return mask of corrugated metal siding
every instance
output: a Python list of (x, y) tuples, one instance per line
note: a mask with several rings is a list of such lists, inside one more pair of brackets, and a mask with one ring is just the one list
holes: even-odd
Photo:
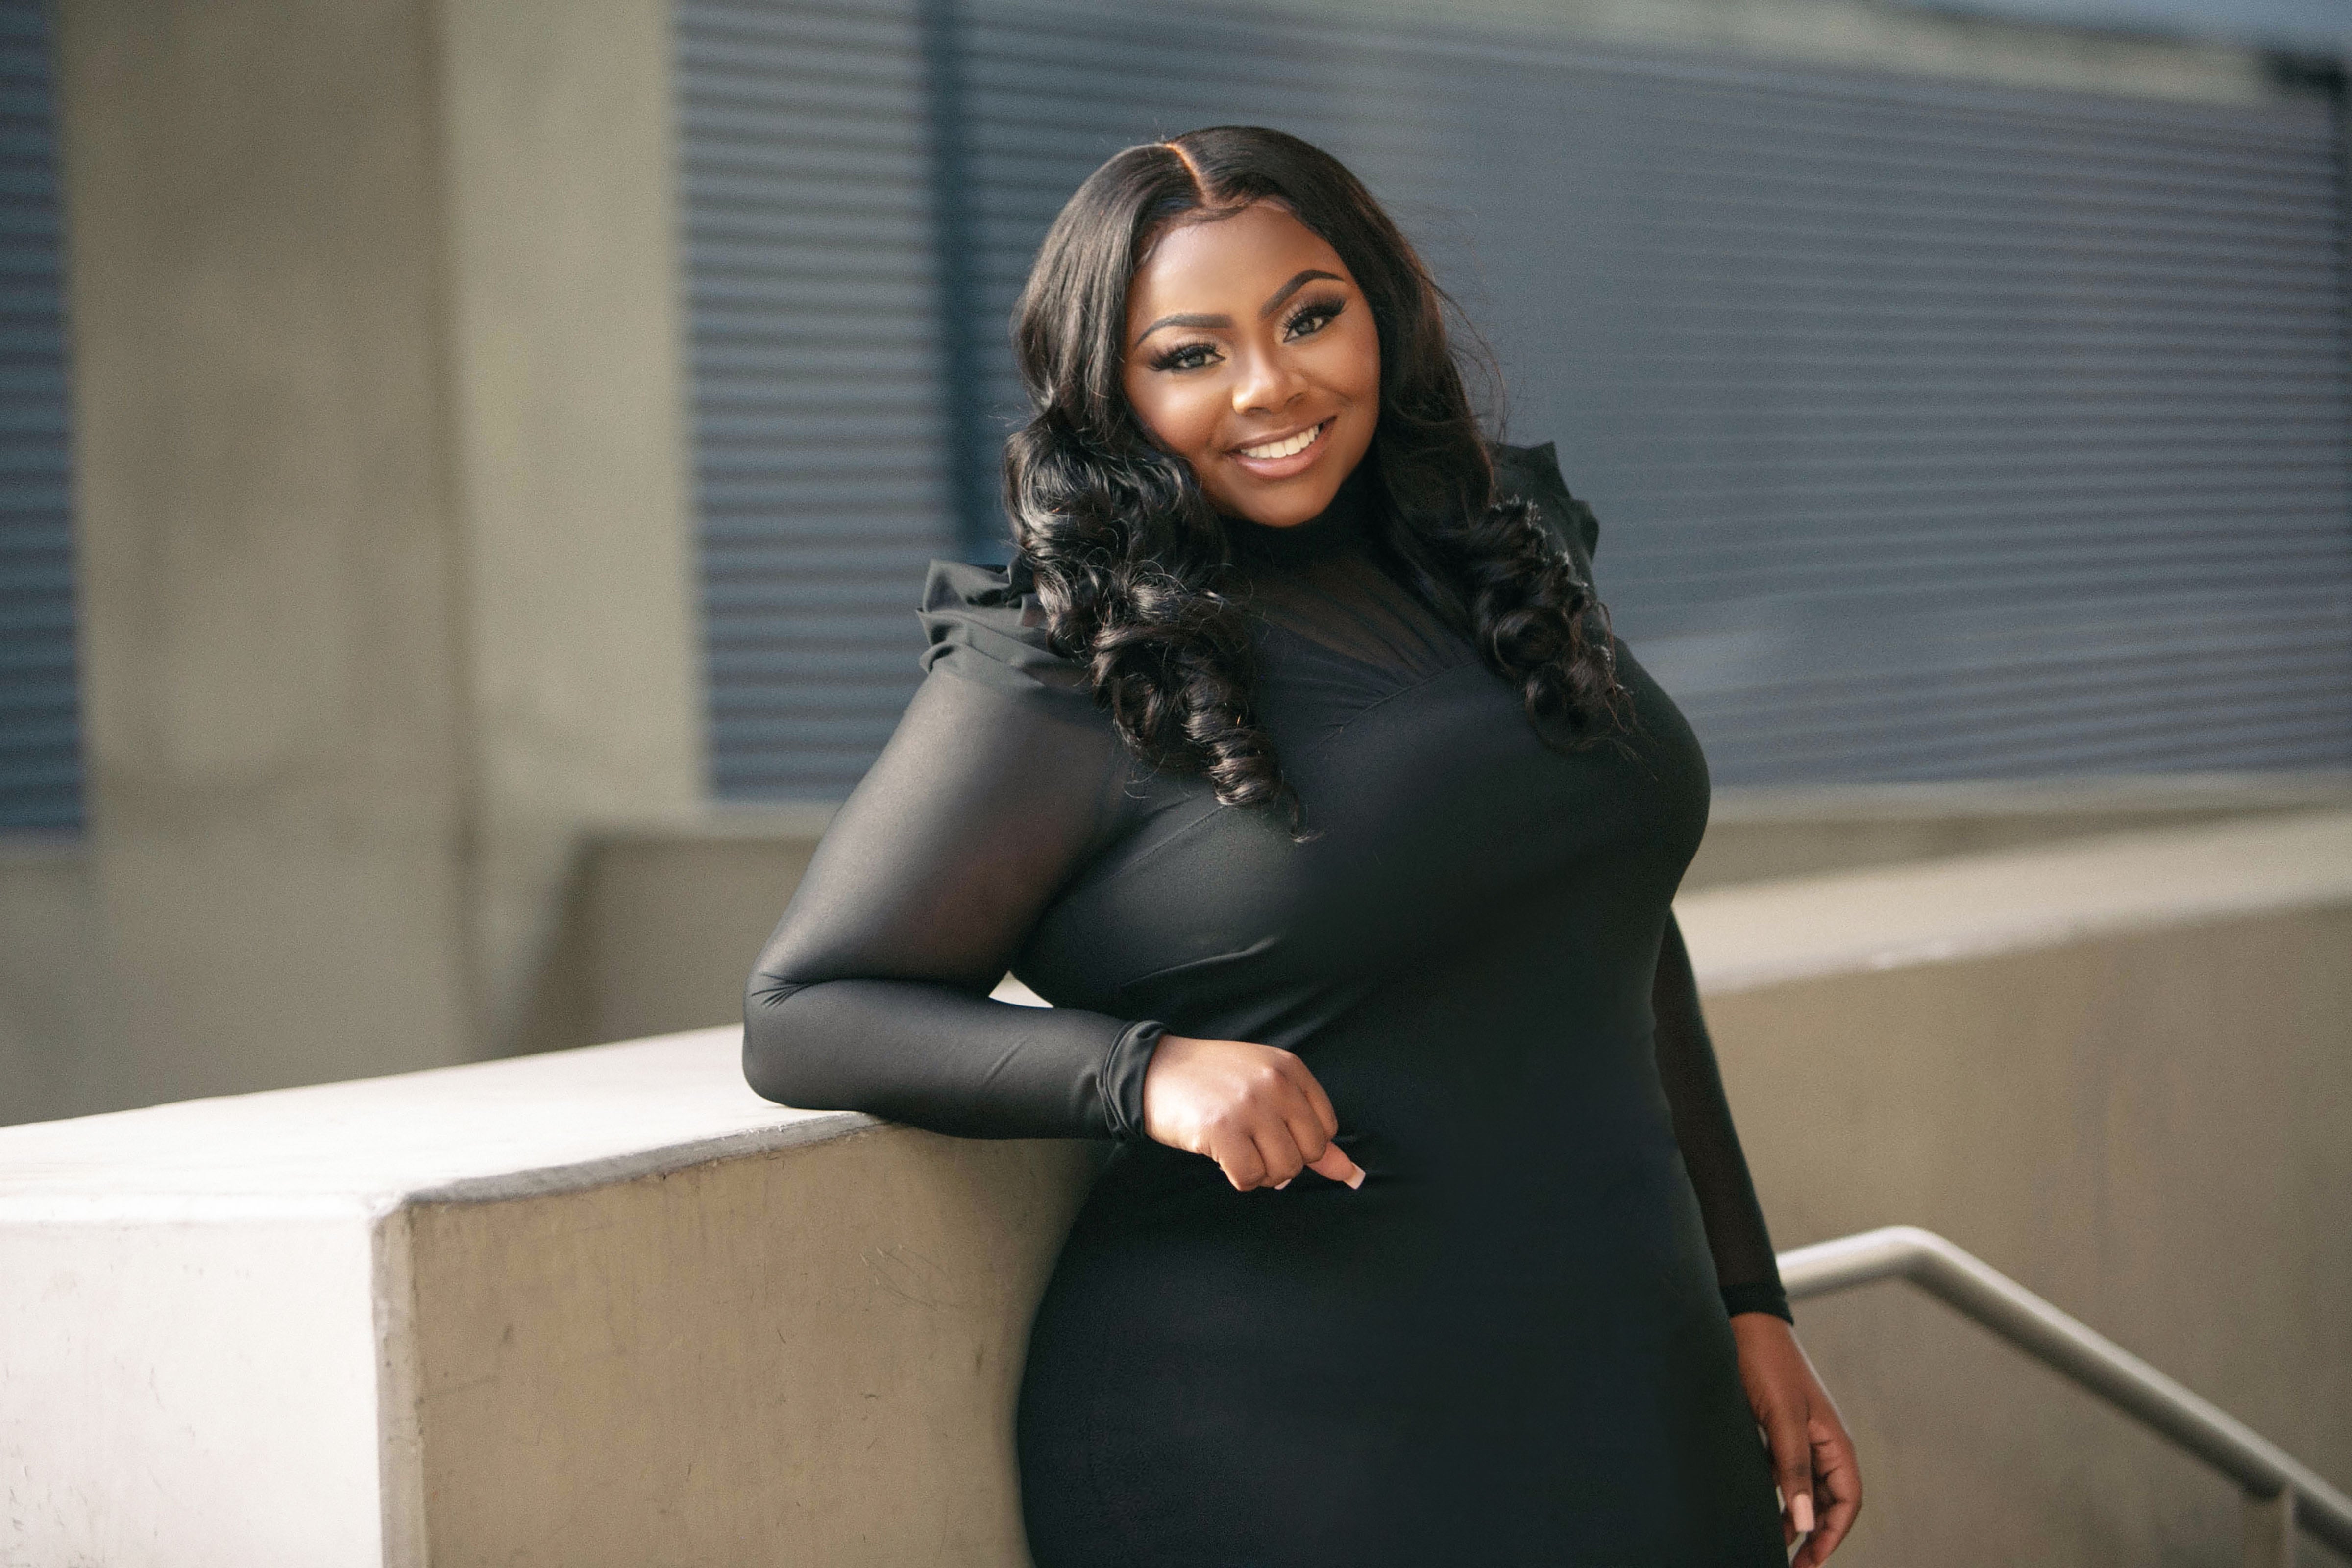
[[(1922, 79), (1633, 58), (1442, 27), (1411, 30), (1191, 6), (1080, 7), (972, 0), (968, 110), (991, 243), (980, 322), (1001, 321), (1046, 225), (1075, 183), (1116, 147), (1201, 124), (1256, 121), (1297, 132), (1347, 160), (1418, 235), (1499, 351), (1518, 440), (1559, 439), (1569, 480), (1604, 520), (1599, 579), (1626, 637), (1692, 716), (1720, 781), (1759, 784), (2352, 763), (2352, 495), (2347, 494), (2336, 147), (2324, 102), (2222, 108), (1990, 89)], [(988, 395), (1009, 416), (1020, 403), (1002, 346)]]
[(82, 819), (77, 699), (66, 390), (50, 40), (43, 5), (11, 0), (0, 5), (0, 831), (77, 829)]
[[(1347, 159), (1392, 205), (1496, 343), (1510, 383), (1515, 439), (1559, 439), (1570, 481), (1603, 517), (1601, 582), (1630, 641), (1692, 714), (1721, 782), (1793, 782), (2309, 765), (2352, 763), (2352, 568), (2336, 153), (2325, 104), (2198, 106), (1994, 89), (1922, 79), (1621, 56), (1527, 35), (1201, 5), (964, 0), (961, 14), (971, 302), (953, 315), (985, 414), (1019, 417), (1003, 324), (1038, 238), (1077, 181), (1118, 145), (1200, 124), (1246, 121), (1293, 129)], [(803, 792), (854, 778), (896, 710), (878, 665), (818, 766), (792, 728), (788, 665), (738, 653), (761, 637), (845, 649), (770, 575), (732, 601), (712, 568), (721, 790)], [(773, 360), (697, 377), (706, 402), (705, 496), (712, 495), (711, 410), (731, 396), (790, 405)], [(781, 574), (794, 514), (743, 510), (730, 556)], [(903, 624), (913, 566), (859, 581), (860, 627)], [(916, 105), (920, 90), (896, 74), (855, 94), (854, 129), (887, 98)], [(823, 119), (803, 158), (830, 158), (849, 131)], [(909, 143), (889, 178), (917, 202), (920, 157)], [(711, 272), (697, 229), (698, 353)], [(829, 56), (829, 44), (769, 68), (776, 83)], [(879, 571), (881, 544), (841, 542), (842, 558)], [(908, 268), (871, 228), (866, 267)], [(908, 70), (919, 58), (911, 16), (898, 21)], [(689, 110), (688, 167), (708, 159)], [(844, 13), (793, 7), (793, 27)]]
[(914, 687), (920, 641), (913, 614), (926, 560), (950, 552), (923, 73), (913, 0), (785, 5), (684, 0), (677, 13), (690, 349), (709, 678), (713, 791), (722, 796), (840, 796), (864, 773)]

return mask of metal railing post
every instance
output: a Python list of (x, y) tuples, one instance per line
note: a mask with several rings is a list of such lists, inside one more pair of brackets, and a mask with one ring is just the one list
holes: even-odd
[(2294, 1568), (2296, 1527), (2295, 1491), (2290, 1485), (2270, 1499), (2249, 1492), (2243, 1496), (2243, 1568)]

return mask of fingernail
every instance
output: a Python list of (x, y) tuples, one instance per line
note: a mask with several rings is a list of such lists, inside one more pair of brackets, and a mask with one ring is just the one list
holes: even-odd
[(1790, 1507), (1791, 1518), (1796, 1529), (1801, 1533), (1811, 1533), (1814, 1528), (1813, 1509), (1811, 1496), (1801, 1491), (1793, 1498)]
[(1360, 1165), (1354, 1168), (1354, 1174), (1347, 1179), (1347, 1184), (1352, 1189), (1360, 1188), (1366, 1174)]
[(1277, 1191), (1284, 1190), (1295, 1178), (1286, 1178), (1285, 1181), (1275, 1185), (1274, 1190)]

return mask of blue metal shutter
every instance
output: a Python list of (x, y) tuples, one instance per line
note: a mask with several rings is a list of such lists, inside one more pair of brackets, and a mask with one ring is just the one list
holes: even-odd
[(76, 670), (66, 382), (50, 34), (43, 5), (8, 0), (0, 5), (0, 830), (72, 830), (82, 823)]
[(914, 688), (920, 639), (914, 615), (926, 560), (950, 552), (921, 41), (913, 0), (780, 5), (741, 0), (683, 0), (676, 11), (695, 472), (700, 519), (714, 793), (721, 796), (840, 797), (863, 774)]
[[(1604, 520), (1600, 581), (1630, 642), (1691, 713), (1723, 783), (1769, 783), (2326, 765), (2352, 763), (2352, 600), (2337, 151), (2325, 100), (2210, 106), (2011, 89), (1885, 74), (1629, 55), (1455, 20), (1409, 26), (1349, 13), (1025, 0), (767, 5), (687, 1), (680, 13), (689, 273), (719, 794), (840, 795), (871, 760), (912, 681), (910, 605), (922, 555), (963, 550), (950, 510), (979, 511), (995, 455), (993, 432), (1022, 415), (1003, 326), (1038, 237), (1079, 179), (1119, 145), (1200, 124), (1245, 121), (1291, 128), (1346, 158), (1397, 211), (1501, 353), (1517, 440), (1558, 439), (1570, 482)], [(961, 248), (935, 269), (923, 115), (950, 107)], [(952, 94), (924, 79), (925, 20), (953, 11), (962, 46)]]
[(1296, 131), (1349, 162), (1417, 235), (1501, 353), (1517, 440), (1559, 439), (1569, 482), (1602, 517), (1599, 582), (1631, 644), (1687, 710), (1722, 783), (1775, 783), (2329, 765), (2352, 763), (2352, 597), (2337, 146), (2325, 100), (2217, 107), (1989, 87), (1882, 74), (1627, 56), (1493, 31), (1219, 7), (970, 0), (966, 153), (985, 239), (972, 346), (997, 368), (984, 394), (1003, 417), (1022, 413), (1000, 327), (1046, 224), (1078, 180), (1118, 146), (1207, 123), (1257, 122)]

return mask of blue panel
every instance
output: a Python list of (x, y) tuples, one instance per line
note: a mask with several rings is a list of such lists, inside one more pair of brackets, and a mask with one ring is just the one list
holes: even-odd
[(49, 29), (37, 0), (0, 0), (0, 830), (76, 830), (82, 823), (64, 338), (61, 315), (60, 239)]
[(709, 685), (712, 787), (720, 797), (840, 797), (862, 776), (914, 689), (921, 641), (913, 612), (928, 558), (954, 553), (925, 115), (927, 90), (916, 0), (682, 0), (677, 14), (695, 464)]
[(1117, 147), (1198, 125), (1255, 121), (1297, 132), (1344, 158), (1390, 204), (1500, 353), (1516, 438), (1559, 440), (1569, 480), (1603, 519), (1599, 582), (1635, 651), (1690, 712), (1721, 783), (1777, 784), (2352, 765), (2352, 498), (2347, 495), (2339, 153), (2324, 98), (2221, 107), (2010, 89), (1921, 78), (1615, 53), (1458, 24), (1319, 26), (1297, 14), (1190, 5), (969, 0), (966, 113), (986, 236), (975, 342), (1000, 417), (1023, 414), (1001, 323), (1053, 213), (1087, 171)]
[[(911, 605), (923, 555), (950, 552), (1006, 422), (1023, 417), (1004, 322), (1044, 228), (1085, 174), (1120, 145), (1206, 123), (1258, 121), (1298, 132), (1342, 156), (1388, 201), (1500, 353), (1516, 439), (1559, 440), (1570, 479), (1603, 518), (1600, 583), (1633, 647), (1690, 712), (1722, 783), (1769, 784), (2352, 764), (2352, 489), (2347, 489), (2341, 149), (2324, 97), (2225, 106), (2005, 89), (1937, 79), (1594, 48), (1432, 7), (1425, 26), (1356, 8), (1061, 0), (683, 0), (680, 19), (694, 367), (718, 787), (723, 795), (840, 795), (864, 771), (913, 685)], [(952, 92), (940, 92), (938, 17), (953, 18)], [(926, 145), (943, 104), (959, 138), (948, 160)], [(952, 168), (958, 199), (936, 215), (925, 184)]]

